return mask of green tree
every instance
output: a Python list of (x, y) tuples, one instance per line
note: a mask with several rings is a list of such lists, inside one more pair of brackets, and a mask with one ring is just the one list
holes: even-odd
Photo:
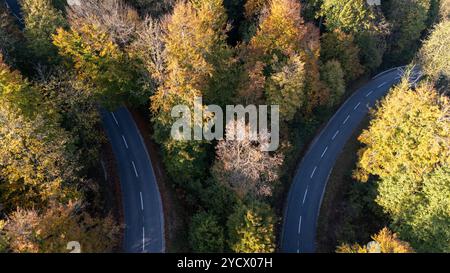
[(410, 61), (414, 56), (419, 46), (419, 41), (422, 33), (425, 28), (430, 5), (430, 0), (400, 0), (396, 1), (392, 1), (391, 5), (387, 14), (387, 17), (393, 26), (390, 42), (389, 53), (385, 60), (388, 60), (394, 64), (404, 64)]
[(330, 106), (336, 105), (336, 104), (340, 103), (341, 99), (345, 92), (345, 87), (344, 72), (339, 61), (333, 59), (326, 62), (321, 68), (321, 77), (322, 81), (326, 84), (330, 91), (330, 97), (329, 102)]
[(450, 167), (446, 167), (438, 168), (431, 173), (425, 176), (423, 182), (423, 189), (418, 195), (415, 201), (416, 208), (403, 213), (403, 218), (394, 223), (394, 227), (398, 229), (400, 234), (414, 246), (422, 252), (443, 252), (448, 253), (450, 249), (450, 201), (448, 197), (450, 196)]
[(271, 208), (267, 204), (256, 202), (254, 202), (248, 205), (239, 205), (233, 214), (229, 218), (227, 225), (229, 234), (229, 245), (232, 250), (237, 253), (270, 253), (275, 251), (275, 236), (274, 232), (275, 216)]
[(0, 5), (0, 55), (3, 55), (3, 58), (10, 64), (15, 64), (17, 60), (16, 59), (21, 47), (22, 34), (19, 30), (13, 18), (9, 13), (7, 9), (2, 5)]
[(328, 29), (332, 31), (339, 29), (345, 32), (353, 34), (371, 29), (376, 18), (375, 12), (372, 9), (368, 4), (366, 0), (324, 0), (320, 9), (319, 15), (325, 17), (325, 23)]
[(32, 55), (36, 60), (45, 64), (48, 63), (54, 63), (58, 61), (58, 57), (57, 50), (52, 43), (52, 36), (56, 31), (57, 28), (66, 26), (65, 20), (61, 12), (55, 9), (52, 4), (51, 0), (24, 0), (22, 3), (22, 9), (24, 16), (25, 27), (24, 32), (28, 47)]
[(280, 63), (275, 63), (272, 68), (274, 72), (267, 81), (265, 90), (268, 103), (272, 105), (280, 105), (280, 119), (283, 121), (287, 121), (292, 120), (294, 116), (300, 107), (301, 106), (307, 104), (307, 96), (302, 93), (306, 90), (304, 89), (305, 77), (304, 65), (299, 56), (295, 55), (289, 59), (286, 64), (280, 67)]
[(324, 34), (321, 39), (321, 44), (322, 48), (321, 55), (321, 60), (325, 63), (330, 60), (337, 60), (341, 65), (344, 72), (344, 77), (347, 83), (348, 83), (358, 78), (364, 71), (364, 67), (360, 64), (359, 59), (359, 50), (358, 46), (354, 43), (354, 39), (351, 34), (347, 34), (339, 30), (335, 30), (335, 31)]
[(88, 86), (79, 83), (74, 75), (61, 73), (57, 73), (49, 77), (48, 76), (46, 81), (38, 86), (39, 90), (45, 98), (45, 101), (49, 108), (56, 114), (60, 127), (69, 132), (73, 140), (73, 145), (75, 145), (82, 159), (82, 164), (88, 173), (90, 167), (97, 168), (100, 160), (100, 147), (104, 140), (103, 134), (99, 131), (100, 125), (100, 116), (98, 110), (98, 106), (92, 92), (87, 90)]
[(223, 252), (224, 248), (224, 234), (223, 228), (219, 224), (215, 216), (209, 213), (205, 212), (199, 212), (194, 215), (191, 220), (191, 224), (189, 234), (189, 238), (190, 244), (194, 252), (198, 252), (202, 253), (209, 252)]
[[(403, 238), (407, 239), (417, 251), (448, 251), (449, 217), (448, 204), (438, 196), (449, 190), (440, 182), (448, 179), (445, 169), (450, 162), (450, 152), (448, 145), (450, 137), (449, 130), (450, 126), (448, 118), (450, 109), (448, 99), (440, 96), (430, 85), (421, 85), (415, 90), (410, 89), (407, 81), (403, 80), (401, 84), (393, 89), (374, 114), (374, 118), (371, 122), (369, 129), (364, 131), (359, 139), (365, 146), (360, 152), (358, 167), (355, 177), (366, 182), (370, 175), (378, 179), (378, 194), (375, 200), (392, 219), (392, 227)], [(436, 222), (432, 223), (424, 223), (425, 215)], [(438, 178), (433, 178), (435, 172)], [(434, 243), (440, 240), (444, 243)]]

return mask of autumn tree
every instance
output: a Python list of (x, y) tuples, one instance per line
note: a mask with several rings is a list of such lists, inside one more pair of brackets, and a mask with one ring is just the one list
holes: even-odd
[(127, 48), (127, 52), (132, 60), (132, 63), (140, 73), (139, 82), (148, 89), (155, 90), (164, 83), (166, 73), (167, 61), (167, 55), (166, 55), (162, 24), (160, 20), (156, 20), (151, 17), (147, 17), (138, 25), (135, 39), (133, 41)]
[(76, 186), (78, 166), (76, 162), (76, 153), (69, 149), (71, 142), (70, 136), (63, 130), (52, 124), (42, 115), (36, 115), (32, 121), (16, 112), (17, 108), (1, 103), (0, 108), (0, 143), (2, 147), (0, 154), (0, 174), (1, 180), (2, 202), (9, 210), (19, 205), (25, 207), (40, 207), (52, 200), (63, 200), (71, 196), (76, 196)]
[[(212, 170), (213, 175), (219, 182), (233, 189), (242, 199), (248, 195), (254, 197), (260, 197), (271, 196), (273, 192), (273, 188), (279, 177), (279, 169), (283, 161), (283, 156), (280, 154), (273, 155), (267, 152), (261, 150), (262, 146), (269, 141), (266, 134), (259, 132), (258, 141), (252, 141), (249, 136), (250, 132), (249, 126), (245, 126), (246, 136), (243, 140), (232, 140), (226, 139), (219, 141), (216, 147), (216, 160)], [(229, 123), (227, 126), (227, 136), (231, 133), (232, 127)], [(239, 121), (232, 124), (238, 124), (243, 121)]]
[(66, 26), (66, 22), (61, 12), (55, 9), (52, 4), (51, 0), (22, 0), (22, 9), (24, 16), (25, 29), (24, 30), (24, 35), (27, 40), (27, 44), (30, 51), (35, 60), (45, 63), (56, 63), (58, 55), (55, 47), (52, 43), (52, 36), (56, 31), (57, 28)]
[(127, 57), (112, 40), (110, 36), (95, 25), (86, 25), (79, 28), (71, 27), (70, 31), (59, 28), (53, 38), (53, 42), (58, 48), (60, 55), (68, 59), (68, 65), (72, 63), (78, 80), (88, 85), (87, 90), (93, 91), (96, 99), (108, 107), (114, 107), (120, 102), (128, 98), (133, 101), (138, 103), (145, 99), (146, 90), (142, 90), (135, 80), (137, 77), (136, 71), (130, 69)]
[(372, 253), (376, 252), (385, 253), (414, 253), (414, 251), (408, 243), (399, 239), (398, 236), (387, 228), (384, 228), (376, 234), (372, 236), (373, 242), (377, 243), (373, 245), (362, 246), (358, 244), (348, 245), (350, 244), (342, 244), (337, 248), (336, 252), (341, 253)]
[(6, 238), (4, 230), (5, 222), (6, 221), (0, 220), (0, 253), (6, 253), (9, 249), (9, 243), (8, 238)]
[(243, 54), (243, 58), (245, 62), (243, 74), (241, 78), (239, 89), (240, 100), (249, 103), (259, 103), (261, 99), (271, 103), (276, 103), (280, 105), (281, 117), (287, 121), (291, 120), (296, 112), (301, 109), (303, 113), (310, 113), (314, 107), (325, 102), (327, 98), (327, 92), (320, 81), (318, 63), (320, 49), (318, 29), (309, 24), (305, 24), (301, 15), (300, 3), (292, 0), (274, 0), (267, 3), (267, 14), (261, 15), (261, 21), (255, 34), (246, 47)]
[(229, 218), (227, 225), (229, 236), (229, 245), (232, 250), (237, 253), (271, 253), (275, 251), (275, 233), (274, 235), (275, 216), (271, 208), (267, 204), (255, 202), (248, 205), (239, 205), (233, 214)]
[(223, 228), (219, 225), (218, 221), (215, 216), (209, 213), (205, 212), (199, 212), (192, 217), (190, 229), (189, 234), (189, 238), (190, 244), (194, 252), (203, 253), (219, 252), (223, 252), (224, 248), (224, 234)]
[[(448, 222), (450, 214), (447, 208), (447, 202), (439, 197), (449, 189), (440, 183), (449, 179), (445, 168), (450, 163), (449, 134), (449, 102), (447, 98), (440, 96), (430, 85), (421, 85), (415, 90), (411, 90), (405, 79), (401, 84), (394, 88), (373, 115), (373, 119), (368, 130), (363, 131), (359, 139), (365, 146), (360, 152), (358, 167), (355, 177), (365, 182), (370, 176), (378, 180), (378, 194), (375, 200), (392, 219), (392, 227), (403, 238), (407, 239), (417, 251), (447, 251), (449, 236)], [(425, 215), (436, 222), (424, 222)], [(439, 239), (444, 243), (436, 243)]]
[(33, 88), (31, 84), (25, 79), (22, 76), (18, 71), (12, 70), (9, 66), (4, 63), (2, 54), (0, 56), (0, 104), (14, 105), (15, 108), (14, 111), (21, 111), (21, 113), (29, 117), (33, 116), (36, 112), (39, 106), (40, 99), (37, 92)]
[(76, 187), (74, 183), (79, 181), (78, 174), (77, 153), (71, 149), (72, 139), (66, 131), (60, 128), (55, 116), (51, 112), (49, 107), (43, 101), (35, 86), (33, 86), (16, 71), (12, 71), (9, 67), (2, 63), (0, 58), (0, 141), (2, 148), (0, 154), (1, 199), (4, 206), (10, 209), (20, 205), (26, 208), (33, 206), (37, 208), (43, 206), (49, 201), (58, 200), (77, 195)]
[(435, 81), (439, 80), (441, 78), (449, 80), (450, 78), (450, 58), (449, 54), (450, 48), (450, 21), (444, 21), (436, 26), (430, 35), (424, 43), (422, 48), (419, 54), (419, 59), (423, 68), (424, 72), (428, 75)]
[(81, 252), (111, 252), (117, 244), (119, 228), (111, 216), (103, 218), (96, 218), (83, 211), (80, 213), (80, 204), (71, 202), (66, 205), (53, 204), (47, 209), (41, 213), (33, 209), (26, 210), (20, 208), (11, 214), (4, 228), (4, 232), (10, 243), (9, 247), (12, 252), (39, 253), (59, 253), (68, 252), (67, 247), (68, 242), (73, 241), (79, 242), (81, 247)]
[(137, 30), (137, 26), (139, 22), (139, 17), (136, 11), (121, 0), (83, 0), (82, 4), (73, 4), (68, 10), (67, 16), (71, 26), (76, 29), (80, 29), (87, 25), (91, 25), (101, 30), (101, 32), (107, 33), (113, 42), (121, 48), (127, 45), (132, 41)]
[[(226, 43), (228, 26), (226, 13), (221, 0), (210, 0), (205, 1), (179, 2), (175, 7), (173, 13), (167, 21), (166, 28), (166, 33), (163, 38), (167, 57), (167, 63), (164, 78), (164, 83), (151, 98), (151, 108), (155, 129), (155, 138), (163, 147), (164, 161), (169, 173), (174, 181), (179, 181), (181, 177), (185, 178), (179, 184), (189, 187), (189, 182), (203, 176), (207, 167), (205, 142), (199, 141), (179, 141), (171, 138), (170, 131), (174, 120), (170, 115), (173, 105), (185, 105), (194, 110), (194, 97), (203, 97), (204, 101), (221, 105), (229, 101), (234, 89), (231, 78), (233, 62), (232, 50)], [(195, 125), (199, 126), (197, 120)]]
[(450, 1), (446, 0), (437, 1), (439, 2), (439, 18), (441, 21), (450, 20)]
[(306, 74), (304, 70), (304, 63), (301, 61), (299, 56), (294, 56), (288, 60), (286, 64), (279, 68), (280, 63), (275, 63), (272, 68), (275, 71), (266, 82), (266, 95), (268, 103), (272, 105), (281, 105), (280, 116), (280, 120), (292, 120), (300, 105), (307, 105), (307, 96), (301, 92), (305, 90), (304, 85)]
[(355, 45), (353, 36), (351, 34), (347, 34), (339, 30), (335, 30), (335, 31), (324, 34), (321, 39), (321, 48), (322, 46), (321, 55), (321, 59), (324, 63), (333, 59), (338, 61), (341, 65), (344, 72), (344, 77), (347, 83), (348, 83), (358, 78), (364, 71), (364, 67), (360, 64), (359, 59), (359, 48)]

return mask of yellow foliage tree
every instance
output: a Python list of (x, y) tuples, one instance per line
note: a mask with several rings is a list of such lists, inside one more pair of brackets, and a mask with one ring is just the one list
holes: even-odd
[(383, 253), (413, 253), (414, 251), (408, 243), (400, 240), (397, 235), (385, 227), (376, 234), (372, 236), (373, 241), (374, 239), (375, 244), (369, 244), (366, 246), (362, 246), (358, 244), (351, 244), (353, 245), (346, 244), (342, 244), (337, 248), (336, 253), (372, 253), (376, 252)]

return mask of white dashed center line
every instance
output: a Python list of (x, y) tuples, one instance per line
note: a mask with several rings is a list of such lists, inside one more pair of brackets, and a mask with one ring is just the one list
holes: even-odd
[(308, 193), (308, 190), (309, 186), (307, 186), (306, 191), (305, 191), (303, 199), (302, 204), (304, 204)]
[(314, 178), (313, 177), (317, 169), (317, 166), (315, 166), (310, 176), (310, 178)]
[(122, 134), (122, 137), (124, 144), (127, 149), (129, 148), (126, 140), (124, 136)]
[(143, 234), (142, 243), (142, 250), (144, 253), (145, 249), (145, 227), (143, 227), (142, 230), (142, 236)]
[(111, 114), (117, 126), (119, 126), (118, 120), (117, 120), (115, 115), (112, 111)]
[(369, 92), (366, 94), (366, 97), (369, 97), (373, 92), (373, 90)]
[(378, 85), (378, 88), (380, 88), (386, 84), (388, 82), (383, 82), (382, 84)]
[(300, 235), (301, 230), (302, 216), (300, 216), (298, 226), (298, 234)]
[(354, 108), (353, 110), (355, 110), (360, 106), (361, 102), (358, 102), (358, 103)]
[(322, 154), (321, 153), (321, 158), (323, 158), (326, 153), (328, 149), (328, 145), (324, 150)]
[(144, 211), (143, 200), (142, 192), (140, 192), (140, 196), (141, 206), (141, 210)]
[(338, 129), (334, 135), (333, 134), (332, 140), (334, 140), (339, 133), (339, 131)]
[(347, 124), (345, 123), (349, 120), (350, 116), (349, 114), (344, 121), (343, 124)]
[(136, 167), (134, 161), (132, 161), (132, 164), (136, 177), (138, 177), (138, 175)]

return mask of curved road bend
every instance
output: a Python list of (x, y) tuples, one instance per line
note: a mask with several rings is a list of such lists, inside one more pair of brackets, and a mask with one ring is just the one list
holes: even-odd
[[(124, 106), (113, 112), (101, 111), (103, 123), (118, 163), (121, 184), (125, 223), (124, 251), (129, 252), (149, 252), (155, 253), (165, 252), (164, 224), (162, 204), (160, 195), (156, 180), (147, 149), (136, 125), (131, 115)], [(23, 28), (22, 17), (20, 10), (20, 6), (17, 0), (5, 0), (6, 5), (17, 19)]]
[[(314, 252), (315, 248), (316, 225), (322, 200), (326, 187), (328, 179), (337, 158), (348, 140), (368, 112), (369, 107), (373, 107), (376, 101), (384, 96), (393, 84), (399, 82), (402, 73), (398, 68), (387, 71), (374, 79), (358, 90), (341, 106), (322, 131), (314, 140), (298, 167), (288, 195), (287, 205), (285, 209), (280, 251), (293, 253)], [(419, 71), (411, 77), (420, 77)]]
[(113, 112), (101, 111), (104, 129), (105, 128), (118, 164), (121, 185), (124, 214), (125, 228), (124, 243), (123, 247), (125, 252), (140, 252), (161, 253), (165, 251), (164, 227), (163, 210), (160, 194), (150, 159), (145, 144), (135, 123), (129, 111), (125, 107), (121, 107)]

